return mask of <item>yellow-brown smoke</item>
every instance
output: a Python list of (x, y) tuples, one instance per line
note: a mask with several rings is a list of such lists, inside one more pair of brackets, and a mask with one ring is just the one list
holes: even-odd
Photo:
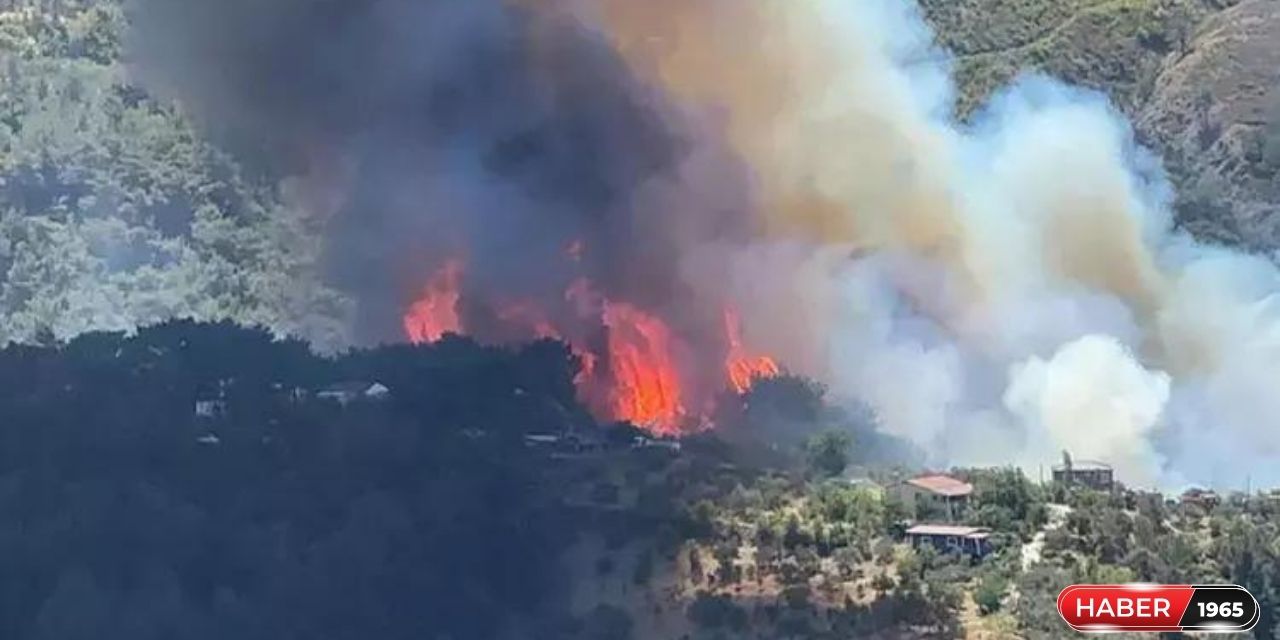
[[(1171, 231), (1160, 171), (1133, 142), (1129, 128), (1102, 99), (1044, 79), (1028, 78), (1002, 94), (965, 124), (954, 119), (950, 67), (910, 3), (874, 0), (564, 0), (598, 26), (637, 74), (713, 125), (709, 134), (750, 166), (756, 211), (765, 223), (760, 242), (744, 251), (723, 251), (750, 341), (780, 355), (789, 365), (870, 399), (890, 430), (942, 451), (942, 457), (965, 458), (964, 443), (987, 434), (1003, 440), (1002, 419), (1021, 423), (1021, 451), (994, 446), (981, 453), (1005, 460), (1044, 456), (1056, 446), (1077, 446), (1064, 429), (1087, 441), (1098, 430), (1121, 433), (1129, 444), (1105, 450), (1143, 482), (1156, 478), (1155, 457), (1133, 448), (1163, 437), (1178, 468), (1198, 467), (1178, 446), (1195, 452), (1216, 432), (1241, 441), (1260, 426), (1258, 411), (1246, 410), (1222, 428), (1204, 423), (1204, 415), (1221, 414), (1256, 378), (1280, 372), (1243, 345), (1260, 345), (1260, 354), (1275, 354), (1274, 304), (1265, 302), (1276, 284), (1274, 268), (1251, 268), (1234, 255), (1216, 260)], [(1020, 391), (995, 400), (969, 388), (985, 375)], [(1117, 408), (1097, 425), (1083, 425), (1066, 405)], [(1121, 390), (1086, 382), (1100, 370), (1122, 372), (1136, 382)], [(1031, 379), (1033, 371), (1047, 372), (1044, 385)], [(968, 431), (952, 443), (957, 426)]]
[[(1010, 266), (992, 258), (987, 230), (966, 217), (967, 195), (955, 176), (956, 143), (953, 131), (919, 104), (887, 48), (900, 34), (877, 32), (884, 25), (857, 23), (857, 12), (826, 1), (765, 0), (757, 2), (722, 0), (604, 0), (600, 16), (615, 44), (635, 69), (690, 105), (721, 115), (731, 144), (754, 167), (764, 214), (774, 237), (797, 237), (826, 244), (905, 250), (945, 262), (965, 276), (974, 296), (998, 292)], [(1119, 294), (1149, 310), (1157, 295), (1158, 277), (1129, 210), (1133, 197), (1124, 183), (1087, 185), (1087, 189), (1051, 188), (1053, 199), (1035, 204), (1046, 208), (1041, 232), (1047, 266), (1062, 276)], [(1086, 176), (1069, 174), (1071, 159), (1063, 158), (1062, 172), (1049, 178), (1067, 183)]]

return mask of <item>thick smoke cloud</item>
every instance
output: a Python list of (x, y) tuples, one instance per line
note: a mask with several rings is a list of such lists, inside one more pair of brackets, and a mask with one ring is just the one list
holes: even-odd
[[(131, 51), (141, 76), (234, 140), (255, 142), (272, 167), (310, 178), (313, 190), (333, 189), (342, 195), (329, 220), (329, 262), (334, 282), (357, 297), (363, 315), (358, 333), (366, 340), (400, 339), (400, 313), (444, 259), (465, 259), (468, 297), (488, 301), (533, 301), (554, 313), (575, 275), (585, 271), (607, 295), (652, 309), (689, 309), (676, 317), (694, 334), (721, 321), (711, 313), (702, 316), (677, 276), (683, 245), (731, 236), (743, 226), (745, 203), (732, 161), (707, 161), (708, 146), (692, 147), (676, 113), (663, 104), (662, 94), (636, 81), (606, 42), (568, 13), (525, 10), (500, 1), (314, 0), (205, 2), (201, 0), (136, 0)], [(565, 259), (568, 246), (581, 241), (584, 265)], [(469, 327), (483, 326), (485, 309), (472, 309)], [(686, 172), (698, 175), (698, 189), (690, 188)]]
[[(1255, 481), (1280, 481), (1280, 432), (1274, 425), (1276, 395), (1265, 390), (1280, 372), (1277, 270), (1272, 262), (1199, 246), (1170, 228), (1167, 187), (1156, 159), (1135, 144), (1128, 124), (1099, 96), (1037, 77), (1025, 77), (993, 98), (969, 123), (955, 122), (948, 60), (909, 3), (765, 0), (754, 3), (602, 0), (600, 13), (629, 62), (687, 102), (726, 112), (729, 142), (754, 168), (769, 234), (731, 259), (748, 337), (841, 392), (873, 405), (886, 429), (924, 446), (938, 464), (1018, 464), (1030, 470), (1055, 461), (1061, 449), (1112, 462), (1126, 482), (1169, 487), (1192, 481), (1239, 488), (1251, 472)], [(765, 301), (786, 299), (785, 314)]]
[[(1015, 417), (1036, 431), (1047, 435), (1050, 442), (1090, 458), (1105, 457), (1131, 474), (1157, 469), (1159, 462), (1148, 441), (1169, 399), (1170, 381), (1168, 374), (1146, 371), (1116, 339), (1106, 336), (1090, 335), (1064, 345), (1047, 361), (1034, 357), (1012, 368), (1004, 402)], [(1152, 475), (1131, 475), (1129, 481), (1151, 487), (1159, 479)]]
[[(1102, 97), (1038, 77), (1025, 77), (998, 95), (968, 123), (955, 122), (949, 63), (911, 5), (895, 0), (561, 0), (557, 2), (408, 2), (136, 0), (135, 62), (144, 75), (212, 124), (268, 150), (271, 164), (308, 177), (314, 191), (339, 193), (327, 232), (333, 277), (360, 298), (365, 339), (395, 339), (403, 305), (444, 256), (466, 255), (469, 287), (491, 298), (559, 299), (576, 269), (585, 269), (609, 295), (661, 311), (693, 345), (717, 342), (709, 330), (725, 296), (741, 311), (745, 342), (830, 385), (835, 394), (873, 406), (884, 429), (929, 450), (934, 464), (1020, 464), (1029, 469), (1055, 461), (1060, 450), (1113, 462), (1126, 482), (1166, 487), (1192, 481), (1224, 486), (1280, 480), (1280, 432), (1272, 424), (1280, 405), (1269, 385), (1280, 377), (1279, 271), (1268, 261), (1201, 246), (1170, 228), (1167, 187), (1157, 161), (1135, 143), (1129, 127)], [(563, 249), (578, 238), (586, 243), (585, 267), (568, 265)]]

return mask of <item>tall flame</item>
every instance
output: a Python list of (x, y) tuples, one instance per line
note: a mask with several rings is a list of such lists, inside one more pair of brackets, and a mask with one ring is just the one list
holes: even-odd
[(454, 259), (446, 262), (432, 277), (418, 300), (412, 304), (403, 317), (404, 331), (413, 343), (433, 342), (438, 340), (448, 333), (460, 333), (462, 329), (461, 322), (457, 307), (460, 297), (459, 289), (463, 267), (461, 261)]
[(537, 339), (552, 339), (561, 341), (567, 344), (572, 352), (579, 360), (580, 369), (574, 381), (580, 386), (586, 383), (594, 374), (596, 355), (583, 349), (578, 345), (566, 339), (537, 307), (529, 303), (520, 302), (506, 305), (498, 309), (497, 315), (503, 322), (513, 325), (521, 325), (530, 329)]
[[(504, 327), (497, 332), (504, 339), (552, 338), (565, 342), (580, 361), (582, 367), (575, 381), (581, 396), (602, 419), (629, 421), (655, 433), (678, 434), (689, 418), (688, 403), (700, 404), (682, 384), (686, 382), (673, 354), (685, 345), (660, 316), (633, 304), (611, 300), (585, 278), (576, 279), (563, 293), (569, 317), (577, 319), (563, 326), (552, 319), (547, 310), (530, 300), (488, 301), (494, 316)], [(416, 343), (437, 341), (447, 333), (469, 332), (459, 312), (464, 265), (460, 259), (448, 260), (430, 277), (419, 298), (410, 305), (402, 320), (407, 338)], [(752, 354), (743, 344), (739, 317), (733, 309), (725, 308), (724, 329), (729, 347), (722, 367), (728, 383), (738, 392), (747, 391), (756, 379), (778, 375), (780, 370), (773, 358)], [(600, 344), (569, 328), (581, 320), (606, 331)]]
[(526, 327), (532, 332), (534, 337), (541, 339), (547, 338), (556, 339), (563, 338), (542, 312), (530, 303), (518, 302), (505, 305), (497, 310), (496, 314), (504, 323)]
[(742, 343), (740, 318), (734, 310), (726, 308), (724, 313), (726, 334), (729, 344), (729, 352), (726, 362), (726, 368), (730, 383), (738, 393), (746, 393), (756, 379), (774, 377), (780, 375), (780, 368), (774, 360), (767, 356), (751, 356)]
[(678, 429), (677, 423), (684, 415), (679, 378), (671, 353), (672, 336), (667, 326), (659, 319), (629, 304), (605, 302), (604, 321), (609, 330), (608, 340), (609, 350), (608, 359), (609, 371), (613, 379), (612, 399), (614, 416), (659, 432), (672, 432)]

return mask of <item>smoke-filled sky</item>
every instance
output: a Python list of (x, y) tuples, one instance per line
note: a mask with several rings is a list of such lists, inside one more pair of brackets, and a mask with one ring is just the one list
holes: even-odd
[(393, 339), (400, 313), (430, 269), (457, 252), (466, 255), (472, 287), (496, 297), (556, 298), (572, 276), (563, 247), (584, 239), (589, 276), (605, 291), (668, 317), (694, 343), (727, 298), (739, 312), (747, 344), (829, 384), (836, 398), (865, 401), (877, 411), (882, 428), (922, 446), (936, 464), (1052, 464), (1068, 448), (1076, 459), (1107, 460), (1130, 485), (1174, 487), (1191, 482), (1227, 487), (1280, 481), (1280, 396), (1271, 389), (1280, 376), (1280, 271), (1266, 259), (1200, 245), (1172, 230), (1160, 161), (1135, 143), (1129, 126), (1102, 96), (1031, 76), (1002, 91), (968, 123), (955, 122), (949, 64), (911, 4), (894, 0), (561, 0), (554, 2), (136, 0), (131, 56), (138, 75), (225, 135), (257, 143), (275, 165), (338, 197), (325, 209), (330, 277), (360, 301), (364, 339)]

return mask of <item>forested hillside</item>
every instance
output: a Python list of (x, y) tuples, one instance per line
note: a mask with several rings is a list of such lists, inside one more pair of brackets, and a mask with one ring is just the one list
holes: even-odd
[[(11, 0), (0, 8), (0, 267), (0, 341), (30, 340), (43, 331), (64, 339), (89, 328), (118, 329), (178, 316), (260, 323), (331, 348), (347, 342), (351, 310), (349, 302), (328, 286), (320, 262), (323, 217), (267, 165), (244, 166), (251, 153), (227, 154), (228, 140), (212, 141), (210, 128), (197, 129), (175, 104), (154, 99), (131, 76), (125, 59), (127, 7), (116, 0)], [(1280, 245), (1274, 201), (1274, 70), (1266, 44), (1280, 24), (1280, 8), (1267, 0), (1219, 0), (925, 1), (921, 5), (941, 44), (954, 53), (962, 112), (968, 112), (1020, 71), (1039, 70), (1074, 83), (1106, 91), (1136, 121), (1143, 139), (1161, 153), (1178, 187), (1179, 221), (1201, 237), (1267, 251)]]
[(317, 281), (318, 235), (275, 177), (245, 169), (199, 134), (173, 105), (155, 101), (131, 82), (121, 58), (124, 12), (118, 2), (17, 2), (0, 14), (0, 275), (0, 341), (29, 340), (44, 332), (63, 339), (88, 329), (124, 329), (177, 316), (259, 323), (312, 339), (321, 346), (343, 343), (345, 303)]
[(1280, 6), (1269, 0), (924, 0), (921, 4), (944, 46), (955, 53), (961, 112), (969, 112), (1021, 71), (1039, 71), (1074, 84), (1104, 91), (1134, 123), (1142, 141), (1158, 152), (1176, 187), (1178, 223), (1200, 238), (1266, 253), (1280, 247), (1280, 213), (1275, 204), (1280, 193), (1277, 152), (1280, 147), (1280, 79), (1275, 39), (1280, 31)]
[[(562, 346), (544, 342), (513, 353), (491, 350), (460, 340), (422, 348), (398, 347), (331, 360), (318, 359), (300, 342), (276, 342), (264, 331), (178, 323), (147, 328), (131, 339), (118, 334), (87, 334), (59, 348), (15, 347), (0, 353), (0, 512), (0, 633), (4, 638), (63, 640), (102, 638), (497, 638), (517, 624), (560, 624), (566, 573), (559, 564), (560, 552), (591, 525), (562, 508), (545, 462), (521, 446), (524, 432), (561, 428), (577, 414), (571, 382), (576, 365)], [(381, 379), (395, 395), (344, 404), (321, 393), (336, 382)]]
[(1238, 583), (1250, 589), (1264, 610), (1254, 638), (1277, 638), (1280, 502), (1274, 492), (1177, 502), (1153, 493), (1035, 484), (1015, 469), (954, 469), (949, 473), (972, 484), (974, 495), (952, 522), (989, 529), (997, 546), (983, 561), (903, 543), (903, 524), (944, 519), (931, 505), (902, 503), (886, 490), (904, 472), (861, 418), (827, 406), (821, 386), (791, 377), (763, 380), (739, 401), (724, 400), (721, 430), (660, 447), (629, 425), (598, 425), (577, 402), (572, 381), (581, 363), (560, 343), (546, 341), (507, 351), (452, 337), (431, 346), (395, 346), (318, 359), (300, 342), (274, 340), (266, 331), (177, 321), (144, 329), (135, 336), (92, 332), (57, 347), (12, 346), (0, 353), (0, 631), (14, 640), (366, 638), (484, 638), (550, 640), (933, 638), (1070, 638), (1052, 603), (1063, 585), (1082, 582)]

